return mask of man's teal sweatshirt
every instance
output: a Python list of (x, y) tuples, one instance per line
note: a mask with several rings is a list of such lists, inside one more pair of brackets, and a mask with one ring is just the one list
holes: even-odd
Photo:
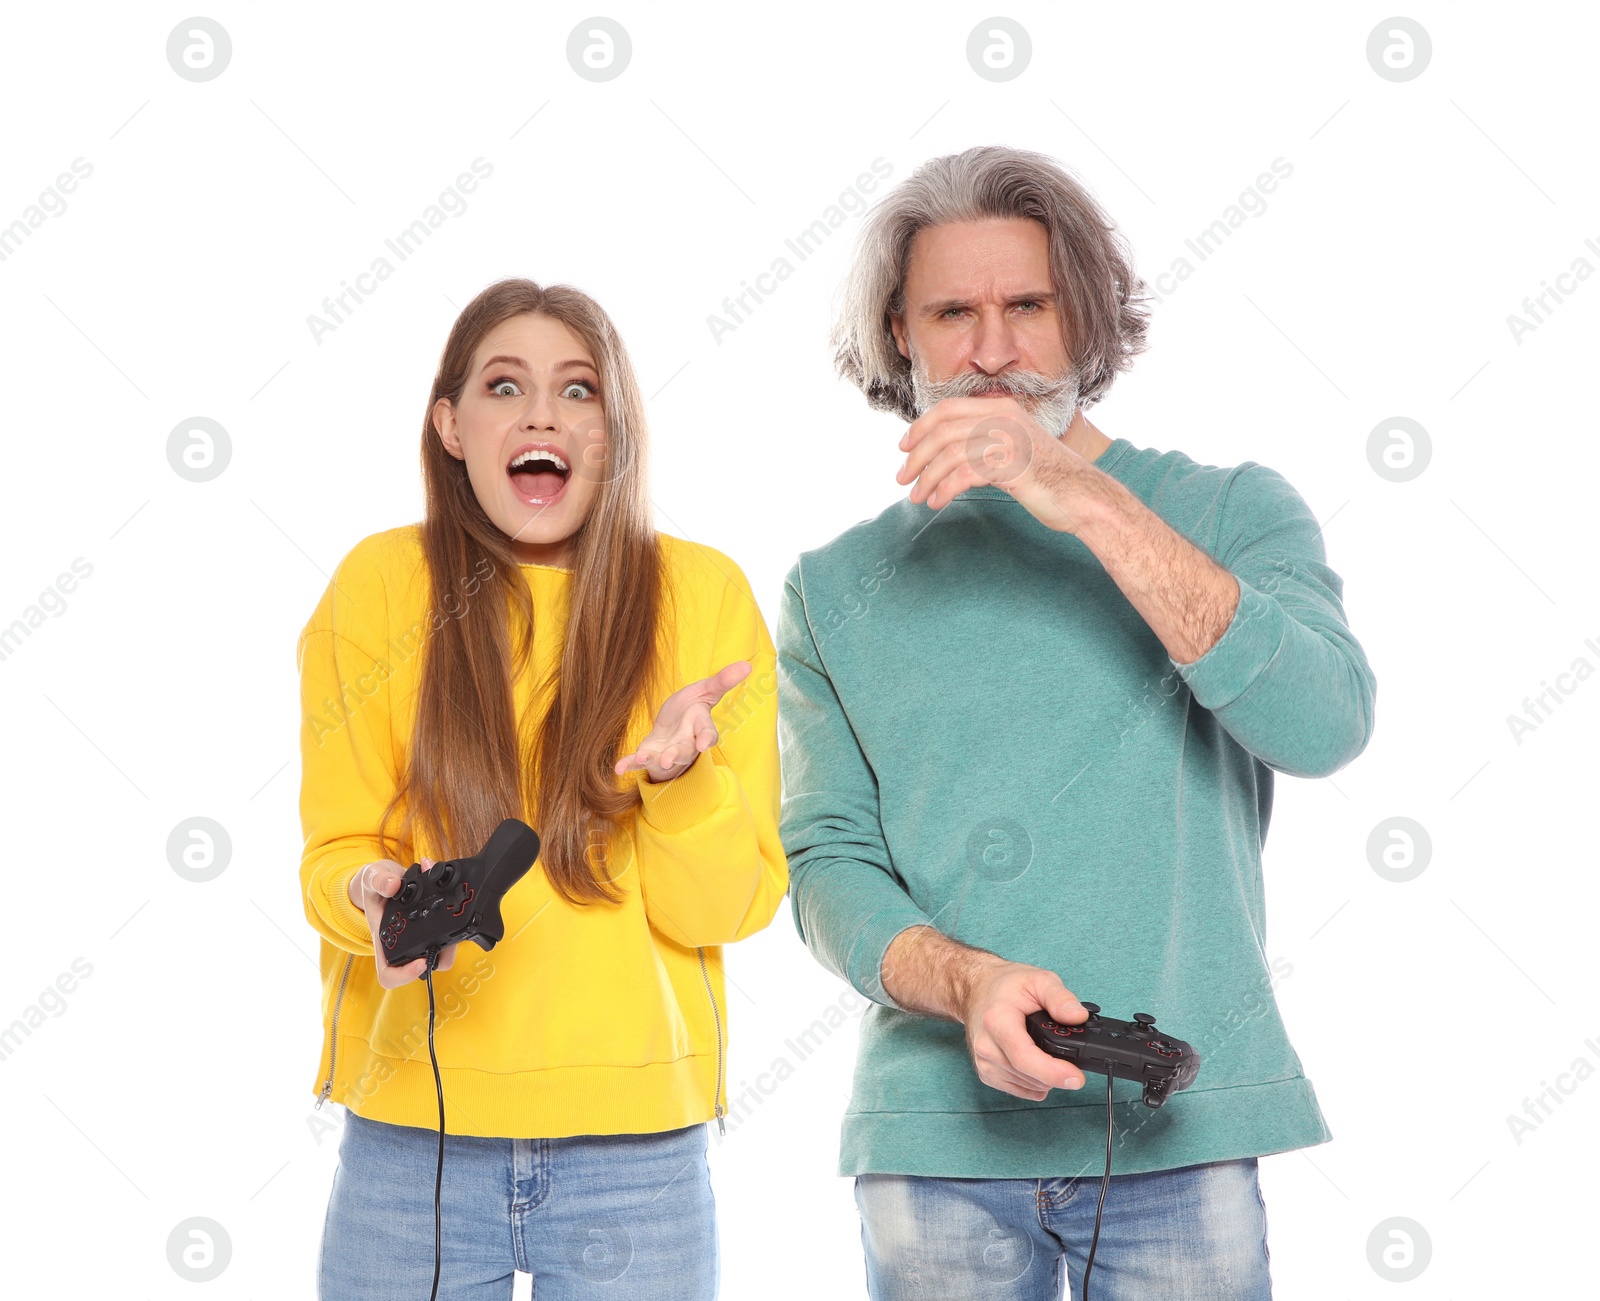
[(1000, 488), (971, 488), (939, 512), (903, 500), (799, 560), (787, 578), (777, 637), (784, 795), (780, 831), (789, 857), (795, 925), (818, 960), (873, 1001), (862, 1021), (853, 1094), (842, 1129), (841, 1174), (884, 1172), (960, 1177), (1073, 1177), (1098, 1172), (1105, 1158), (1104, 1078), (1033, 1103), (987, 1087), (976, 1076), (960, 1024), (899, 1009), (880, 982), (883, 954), (900, 930), (925, 923), (962, 942), (1059, 973), (1073, 994), (1124, 1020), (1141, 1010), (1203, 1055), (1197, 1081), (1157, 1110), (1144, 1108), (1136, 1083), (1116, 1082), (1117, 1172), (1130, 1173), (1284, 1151), (1328, 1141), (1330, 1133), (1279, 1016), (1272, 987), (1293, 969), (1266, 937), (1261, 852), (1271, 812), (1274, 775), (1329, 776), (1361, 752), (1373, 731), (1375, 678), (1343, 615), (1341, 579), (1327, 566), (1318, 523), (1289, 482), (1266, 466), (1215, 467), (1115, 440), (1094, 462), (1239, 580), (1239, 604), (1223, 636), (1196, 662), (1178, 665), (1082, 541), (1046, 527)]

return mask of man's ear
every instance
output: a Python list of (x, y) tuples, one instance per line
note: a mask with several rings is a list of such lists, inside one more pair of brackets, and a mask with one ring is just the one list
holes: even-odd
[(464, 461), (464, 457), (457, 428), (457, 422), (453, 407), (448, 398), (440, 398), (435, 404), (432, 414), (432, 421), (434, 428), (447, 452), (456, 459)]
[(911, 356), (906, 332), (904, 315), (891, 313), (889, 319), (891, 330), (899, 352), (904, 357), (909, 360)]

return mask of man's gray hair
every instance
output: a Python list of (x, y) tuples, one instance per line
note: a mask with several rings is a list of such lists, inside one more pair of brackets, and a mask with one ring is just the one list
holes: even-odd
[(1027, 218), (1041, 222), (1048, 236), (1051, 274), (1060, 309), (1067, 350), (1080, 379), (1079, 405), (1087, 409), (1105, 395), (1115, 378), (1147, 345), (1147, 285), (1134, 273), (1127, 243), (1086, 187), (1044, 154), (998, 146), (984, 146), (929, 160), (893, 190), (867, 215), (830, 340), (839, 372), (861, 388), (872, 407), (895, 412), (909, 421), (917, 418), (911, 362), (900, 354), (890, 327), (890, 316), (904, 313), (904, 284), (913, 237), (924, 227), (989, 219)]

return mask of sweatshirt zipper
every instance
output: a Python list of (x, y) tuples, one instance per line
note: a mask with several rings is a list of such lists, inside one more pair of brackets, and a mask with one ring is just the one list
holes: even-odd
[(726, 1111), (722, 1101), (723, 1092), (724, 1061), (722, 1023), (719, 1009), (714, 996), (702, 947), (697, 947), (701, 972), (712, 1008), (716, 1027), (717, 1057), (717, 1068), (716, 1087), (714, 1097), (714, 1112), (719, 1128), (719, 1135), (725, 1136), (726, 1131), (724, 1118)]
[(347, 958), (334, 1005), (330, 1035), (330, 1065), (328, 1075), (321, 1092), (314, 1106), (314, 1110), (320, 1110), (323, 1104), (330, 1096), (334, 1079), (337, 1050), (337, 1025), (347, 981), (355, 954), (349, 954)]

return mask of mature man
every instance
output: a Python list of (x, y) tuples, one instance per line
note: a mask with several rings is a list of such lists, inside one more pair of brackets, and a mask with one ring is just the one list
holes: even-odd
[(1092, 1277), (1095, 1299), (1271, 1296), (1256, 1156), (1318, 1144), (1331, 1137), (1271, 995), (1287, 964), (1267, 956), (1260, 854), (1277, 773), (1328, 776), (1362, 751), (1372, 731), (1375, 679), (1347, 623), (1314, 516), (1282, 476), (1252, 461), (1223, 469), (1107, 437), (1083, 416), (1144, 346), (1143, 287), (1111, 222), (1073, 177), (1039, 154), (988, 146), (928, 162), (869, 213), (835, 335), (839, 367), (875, 405), (913, 421), (901, 442), (909, 497), (800, 559), (787, 578), (778, 636), (785, 797), (782, 818), (796, 924), (817, 959), (872, 1000), (862, 1024), (853, 1097), (843, 1125), (841, 1173), (855, 1175), (871, 1297), (1052, 1298), (1085, 1267), (1106, 1145), (1104, 1082), (1036, 1048), (1023, 1019), (1039, 1008), (1060, 1023), (1085, 1021), (1078, 994), (1122, 1020), (1144, 1010), (1202, 1054), (1199, 1078), (1158, 1110), (1143, 1107), (1137, 1084), (1115, 1086), (1118, 1145)]

